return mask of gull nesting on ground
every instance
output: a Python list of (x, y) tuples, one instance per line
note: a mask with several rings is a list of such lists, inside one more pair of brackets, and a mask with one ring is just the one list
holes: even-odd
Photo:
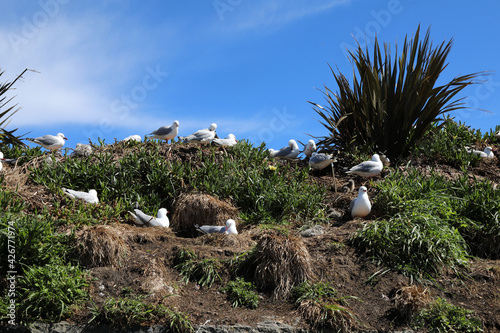
[(330, 155), (323, 153), (321, 153), (313, 152), (311, 157), (309, 161), (309, 165), (315, 170), (321, 170), (325, 168), (338, 160), (332, 156), (334, 155)]
[(312, 155), (317, 149), (317, 148), (315, 143), (313, 139), (309, 140), (305, 147), (303, 152), (305, 156), (310, 158)]
[(269, 149), (270, 158), (271, 157), (278, 159), (293, 159), (297, 158), (298, 154), (300, 153), (298, 145), (296, 141), (292, 139), (288, 142), (288, 147), (284, 147), (279, 150)]
[(134, 209), (135, 214), (129, 211), (127, 212), (134, 217), (134, 222), (139, 225), (146, 226), (158, 226), (168, 228), (169, 226), (169, 219), (167, 216), (168, 211), (164, 208), (160, 208), (157, 213), (157, 217), (151, 216), (144, 213), (138, 209)]
[(62, 188), (63, 192), (67, 195), (72, 199), (80, 199), (85, 201), (89, 203), (99, 203), (97, 192), (96, 190), (92, 189), (88, 192), (71, 190), (71, 189)]
[(215, 131), (217, 127), (217, 124), (213, 123), (212, 123), (208, 129), (203, 129), (196, 132), (186, 137), (181, 137), (179, 138), (185, 142), (193, 142), (201, 144), (210, 143), (215, 137), (216, 133)]
[(487, 147), (483, 150), (485, 151), (473, 150), (469, 148), (466, 148), (467, 152), (477, 155), (479, 155), (483, 158), (494, 158), (494, 154), (491, 147)]
[(82, 156), (86, 157), (91, 155), (90, 154), (92, 153), (92, 146), (89, 144), (85, 144), (77, 143), (75, 148), (72, 154), (76, 156)]
[(175, 120), (172, 124), (171, 126), (163, 126), (154, 131), (147, 135), (152, 135), (148, 138), (153, 139), (157, 139), (164, 140), (168, 143), (169, 139), (173, 141), (176, 136), (178, 135), (179, 121)]
[(367, 192), (367, 188), (365, 186), (361, 186), (358, 193), (358, 197), (352, 200), (350, 204), (350, 213), (353, 218), (358, 217), (364, 217), (368, 215), (370, 213), (371, 209), (371, 204), (369, 200)]
[(137, 135), (131, 135), (122, 140), (125, 141), (131, 141), (142, 142), (142, 140), (141, 136)]
[(236, 145), (237, 141), (234, 134), (229, 134), (227, 138), (225, 139), (213, 139), (213, 143), (219, 146), (232, 146)]
[(206, 234), (216, 233), (233, 234), (238, 234), (238, 232), (236, 228), (236, 223), (233, 219), (228, 219), (225, 226), (217, 226), (205, 225), (201, 226), (195, 225), (195, 228)]
[(47, 149), (51, 151), (59, 149), (63, 147), (65, 143), (66, 138), (63, 133), (59, 133), (56, 135), (45, 135), (40, 137), (34, 138), (27, 138), (25, 139), (29, 141), (38, 144)]
[(342, 188), (342, 192), (350, 192), (354, 191), (355, 185), (355, 183), (353, 179), (350, 179), (347, 184), (343, 185)]
[(363, 177), (373, 177), (377, 175), (381, 172), (383, 168), (383, 164), (378, 154), (374, 154), (371, 160), (369, 161), (365, 161), (355, 166), (354, 166), (348, 171), (345, 173), (353, 173)]

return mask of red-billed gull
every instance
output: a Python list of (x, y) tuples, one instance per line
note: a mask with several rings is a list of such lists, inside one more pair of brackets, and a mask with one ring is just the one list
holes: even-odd
[(63, 133), (58, 133), (56, 136), (52, 135), (45, 135), (40, 137), (34, 138), (27, 138), (25, 139), (29, 141), (38, 144), (47, 149), (53, 151), (51, 150), (56, 150), (61, 148), (64, 146), (66, 138)]
[(89, 192), (71, 190), (71, 189), (62, 188), (63, 192), (67, 195), (72, 199), (80, 199), (90, 203), (99, 203), (97, 192), (97, 191), (93, 189), (89, 190)]
[(213, 139), (213, 143), (219, 146), (232, 146), (236, 145), (237, 141), (234, 134), (229, 134), (227, 138), (225, 139)]
[(154, 131), (147, 135), (152, 135), (148, 138), (153, 139), (157, 139), (164, 140), (168, 143), (169, 140), (173, 140), (177, 136), (178, 132), (179, 125), (179, 121), (175, 120), (172, 124), (171, 126), (163, 126)]
[(466, 150), (470, 153), (477, 155), (478, 155), (483, 158), (494, 158), (494, 154), (491, 147), (489, 146), (485, 148), (484, 151), (474, 150), (469, 149), (471, 148), (466, 148)]
[(369, 200), (367, 192), (367, 188), (365, 186), (361, 186), (358, 193), (358, 197), (352, 200), (350, 204), (350, 211), (351, 215), (353, 218), (358, 217), (364, 217), (368, 215), (370, 213), (371, 209), (371, 204)]
[(233, 219), (228, 219), (225, 226), (215, 226), (207, 225), (199, 226), (195, 225), (196, 228), (206, 234), (216, 233), (233, 234), (238, 234), (238, 232), (236, 228), (236, 223)]
[(352, 173), (365, 177), (372, 177), (377, 175), (381, 172), (383, 168), (383, 164), (378, 154), (374, 154), (371, 160), (369, 161), (365, 161), (353, 167), (348, 171), (345, 173)]
[(169, 219), (167, 216), (168, 211), (164, 208), (160, 208), (157, 213), (157, 217), (151, 216), (144, 213), (138, 209), (134, 209), (135, 214), (129, 211), (128, 211), (134, 218), (134, 222), (139, 225), (146, 226), (158, 226), (168, 228), (169, 226)]
[(215, 138), (216, 133), (215, 131), (217, 127), (217, 124), (213, 123), (212, 123), (208, 129), (204, 129), (200, 130), (186, 137), (181, 137), (179, 138), (185, 142), (195, 142), (200, 144), (209, 143)]
[(325, 168), (335, 162), (336, 162), (336, 159), (331, 155), (326, 154), (322, 153), (313, 152), (311, 157), (309, 161), (309, 165), (314, 169), (317, 170), (321, 170)]
[(269, 149), (270, 158), (271, 157), (278, 159), (293, 159), (297, 158), (298, 154), (300, 153), (298, 145), (295, 140), (291, 139), (288, 144), (288, 147), (284, 147), (279, 150)]
[(142, 142), (142, 140), (141, 136), (137, 135), (131, 135), (122, 140), (125, 141), (131, 141)]
[(306, 145), (303, 152), (307, 157), (311, 157), (311, 156), (317, 149), (316, 145), (314, 141), (315, 140), (310, 139)]

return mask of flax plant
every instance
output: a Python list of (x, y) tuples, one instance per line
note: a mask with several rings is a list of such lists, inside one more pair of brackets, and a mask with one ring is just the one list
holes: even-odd
[(337, 93), (325, 86), (324, 94), (326, 101), (325, 107), (311, 101), (313, 108), (321, 117), (323, 126), (331, 133), (327, 136), (322, 137), (319, 144), (351, 152), (358, 150), (364, 153), (371, 153), (375, 150), (383, 152), (389, 157), (395, 159), (408, 155), (411, 149), (424, 138), (434, 122), (441, 120), (440, 116), (449, 112), (465, 108), (463, 98), (455, 99), (456, 95), (464, 88), (474, 83), (476, 78), (485, 73), (475, 73), (455, 77), (446, 84), (438, 85), (442, 73), (447, 66), (446, 60), (451, 49), (452, 39), (433, 48), (429, 29), (424, 38), (420, 41), (420, 25), (412, 39), (406, 36), (400, 53), (396, 44), (396, 53), (392, 58), (390, 44), (384, 44), (383, 49), (375, 37), (373, 52), (371, 56), (367, 47), (365, 51), (358, 42), (357, 50), (350, 50), (349, 54), (353, 65), (353, 74), (352, 85), (342, 73), (337, 73), (330, 67), (339, 89)]

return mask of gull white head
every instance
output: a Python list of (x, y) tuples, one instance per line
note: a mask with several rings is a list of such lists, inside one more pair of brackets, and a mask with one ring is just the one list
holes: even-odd
[(217, 124), (216, 123), (212, 123), (209, 128), (210, 131), (215, 131), (217, 127)]
[(157, 218), (162, 219), (160, 218), (164, 218), (166, 217), (168, 212), (167, 209), (163, 208), (162, 208), (160, 209), (159, 209), (157, 214)]
[(298, 150), (299, 148), (297, 142), (295, 140), (291, 139), (288, 144), (291, 149), (292, 147), (292, 150)]
[(68, 140), (63, 133), (59, 133), (55, 136), (60, 137), (65, 140)]
[(235, 135), (231, 133), (231, 134), (228, 135), (228, 139), (236, 140)]
[(225, 232), (227, 234), (238, 234), (238, 232), (236, 228), (236, 224), (234, 220), (233, 219), (229, 219), (226, 221), (226, 225)]
[(380, 156), (378, 154), (374, 154), (374, 156), (373, 154), (371, 160), (377, 162), (381, 162)]
[(179, 127), (179, 121), (175, 120), (177, 121), (175, 121), (172, 123), (172, 127)]
[(358, 196), (362, 196), (366, 194), (367, 194), (367, 188), (365, 186), (361, 186), (358, 191)]

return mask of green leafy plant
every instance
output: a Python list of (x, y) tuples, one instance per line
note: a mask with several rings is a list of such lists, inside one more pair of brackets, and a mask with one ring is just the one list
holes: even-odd
[(136, 299), (132, 298), (108, 298), (104, 303), (101, 308), (95, 307), (92, 310), (94, 317), (99, 323), (106, 324), (116, 325), (120, 327), (128, 327), (145, 324), (153, 321), (157, 322), (161, 322), (169, 326), (171, 332), (179, 333), (194, 332), (194, 327), (186, 314), (176, 312), (161, 304), (151, 304), (143, 302), (141, 298)]
[(52, 263), (42, 266), (33, 266), (26, 269), (23, 276), (19, 281), (19, 293), (17, 297), (20, 300), (19, 311), (26, 321), (43, 319), (53, 321), (61, 320), (71, 314), (74, 307), (80, 304), (88, 298), (87, 290), (88, 284), (84, 274), (77, 266), (66, 266), (60, 263)]
[(353, 64), (354, 75), (352, 85), (342, 73), (337, 74), (330, 68), (340, 91), (334, 92), (325, 86), (326, 108), (311, 101), (314, 111), (320, 115), (329, 134), (318, 143), (345, 151), (359, 150), (366, 153), (371, 153), (375, 150), (383, 152), (392, 159), (406, 156), (410, 151), (426, 134), (432, 127), (433, 123), (442, 115), (448, 112), (464, 108), (465, 104), (459, 99), (452, 99), (464, 88), (474, 83), (474, 79), (478, 77), (479, 73), (457, 76), (448, 83), (438, 86), (438, 81), (447, 64), (446, 60), (453, 41), (443, 42), (434, 48), (430, 39), (430, 29), (420, 41), (420, 25), (412, 39), (405, 38), (401, 53), (398, 53), (397, 44), (394, 59), (391, 58), (390, 45), (386, 44), (382, 50), (376, 37), (372, 55), (359, 44), (356, 50), (348, 50)]
[(360, 300), (355, 296), (339, 297), (337, 292), (330, 283), (326, 283), (320, 282), (314, 283), (306, 281), (301, 284), (293, 288), (291, 294), (291, 299), (296, 305), (299, 311), (307, 322), (314, 328), (319, 329), (332, 329), (338, 332), (350, 332), (359, 324), (359, 320), (349, 308), (348, 299)]
[(180, 272), (183, 281), (187, 282), (194, 281), (201, 286), (206, 286), (210, 288), (217, 279), (221, 280), (219, 273), (222, 267), (221, 263), (217, 259), (213, 258), (199, 259), (196, 254), (190, 250), (182, 249), (177, 252), (175, 260), (177, 264), (173, 267)]
[(422, 277), (427, 278), (439, 273), (445, 268), (456, 270), (466, 263), (467, 247), (465, 241), (458, 231), (441, 221), (438, 217), (418, 212), (409, 212), (404, 214), (399, 214), (389, 220), (382, 220), (367, 224), (355, 234), (351, 241), (354, 246), (374, 259), (380, 264), (390, 267), (414, 278), (421, 279)]
[(241, 278), (236, 278), (236, 281), (229, 281), (226, 286), (222, 288), (222, 292), (228, 293), (230, 301), (233, 307), (243, 306), (248, 308), (253, 309), (257, 308), (259, 303), (260, 298), (256, 291), (256, 287), (252, 283), (248, 282)]
[(438, 298), (429, 307), (422, 310), (419, 313), (413, 317), (412, 326), (416, 329), (426, 328), (428, 332), (483, 332), (481, 320), (474, 316), (473, 312), (457, 306), (450, 304), (444, 299)]
[[(12, 97), (8, 99), (6, 95), (12, 88), (15, 83), (28, 69), (25, 69), (16, 79), (11, 82), (0, 83), (0, 140), (2, 148), (7, 145), (24, 146), (24, 144), (20, 138), (22, 136), (17, 136), (14, 134), (18, 129), (8, 130), (4, 128), (9, 124), (9, 119), (20, 109), (15, 107), (17, 105), (9, 106), (7, 105), (12, 101)], [(0, 76), (4, 74), (4, 71), (0, 71)]]

